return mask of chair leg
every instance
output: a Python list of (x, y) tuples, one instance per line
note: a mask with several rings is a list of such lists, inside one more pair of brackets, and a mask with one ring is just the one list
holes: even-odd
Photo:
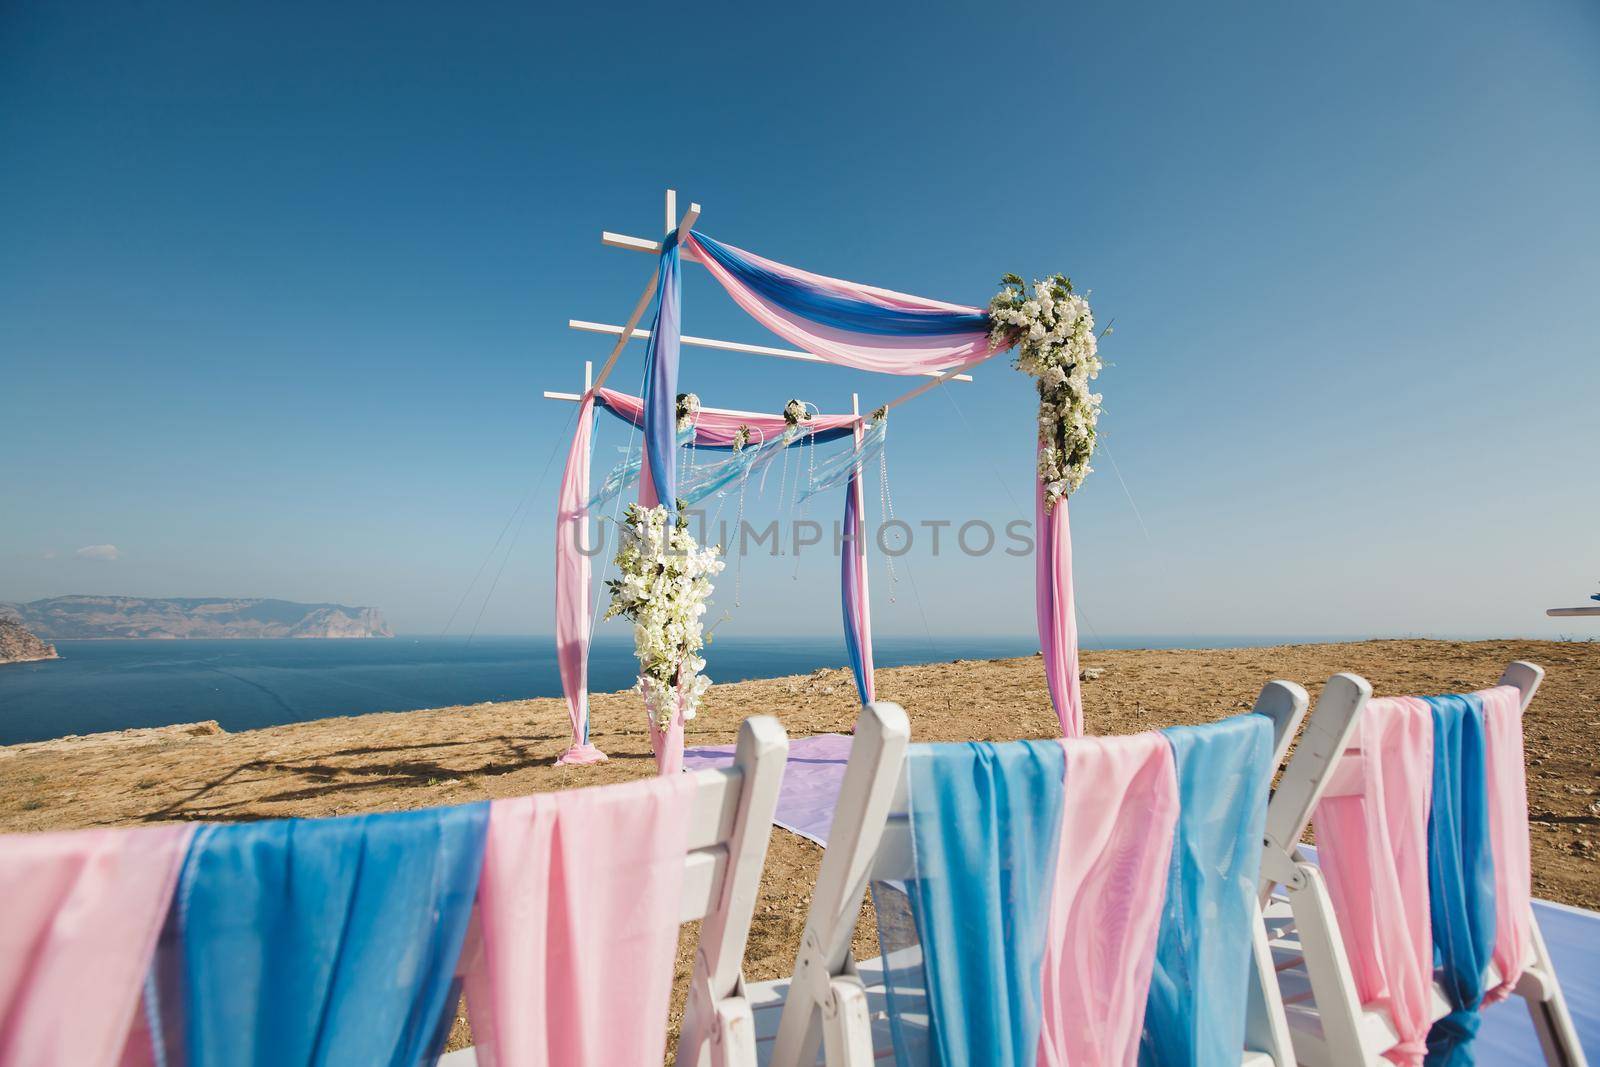
[(1369, 1050), (1363, 1037), (1360, 1019), (1362, 1008), (1327, 889), (1320, 872), (1309, 863), (1296, 864), (1304, 877), (1304, 889), (1289, 888), (1288, 894), (1330, 1062), (1351, 1065), (1379, 1062), (1378, 1050)]
[(711, 1057), (714, 1067), (757, 1067), (757, 1050), (753, 1012), (747, 999), (741, 996), (724, 998), (717, 1006), (715, 1030), (711, 1044)]
[(1530, 916), (1530, 931), (1534, 952), (1534, 965), (1549, 980), (1544, 999), (1523, 997), (1547, 1063), (1555, 1067), (1587, 1067), (1587, 1060), (1578, 1038), (1572, 1018), (1536, 917)]
[(1271, 1056), (1275, 1067), (1295, 1067), (1292, 1042), (1260, 907), (1256, 903), (1252, 943), (1251, 972), (1247, 1003), (1246, 1050), (1264, 1052)]
[(829, 996), (821, 1014), (826, 1067), (872, 1067), (874, 1057), (867, 997), (860, 980), (853, 977), (834, 977), (829, 986)]

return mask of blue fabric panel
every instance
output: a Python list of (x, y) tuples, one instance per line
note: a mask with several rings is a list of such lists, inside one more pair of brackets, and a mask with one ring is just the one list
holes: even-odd
[(643, 402), (643, 450), (659, 501), (670, 513), (676, 511), (676, 439), (677, 389), (681, 325), (681, 282), (678, 234), (676, 230), (664, 240), (659, 265), (659, 280), (656, 316), (646, 348)]
[(1494, 874), (1489, 826), (1485, 741), (1481, 697), (1465, 696), (1424, 697), (1433, 712), (1433, 779), (1428, 831), (1430, 910), (1434, 947), (1442, 984), (1454, 1011), (1434, 1024), (1428, 1035), (1427, 1067), (1468, 1067), (1476, 1062), (1474, 1039), (1481, 1023), (1479, 1009), (1485, 990), (1484, 972), (1492, 956), (1496, 925)]
[(773, 271), (746, 258), (736, 249), (720, 243), (698, 231), (693, 231), (694, 238), (718, 263), (766, 301), (786, 311), (821, 325), (858, 333), (886, 336), (937, 336), (989, 331), (990, 319), (986, 313), (887, 308), (874, 303), (816, 287), (802, 280)]
[(856, 504), (858, 475), (853, 469), (845, 487), (845, 505), (842, 529), (845, 540), (841, 548), (841, 610), (847, 654), (861, 704), (865, 704), (869, 701), (861, 631), (858, 625), (862, 605), (857, 602), (864, 548), (859, 539), (865, 536), (864, 526), (859, 524)]
[(907, 774), (916, 874), (907, 887), (923, 956), (933, 1061), (951, 1067), (980, 1063), (1003, 1067), (1032, 1067), (1037, 1058), (1041, 1023), (1041, 973), (1056, 866), (1063, 795), (1064, 753), (1057, 742), (914, 745), (909, 752)]
[(1173, 727), (1163, 732), (1173, 748), (1180, 794), (1180, 809), (1139, 1056), (1140, 1067), (1237, 1067), (1243, 1047), (1251, 964), (1251, 941), (1266, 810), (1272, 772), (1273, 726), (1267, 717), (1250, 713), (1202, 726)]
[(455, 1006), (448, 999), (480, 872), (489, 808), (487, 802), (454, 807), (320, 820), (278, 820), (206, 827), (196, 835), (180, 878), (178, 900), (184, 1039), (175, 1060), (191, 1067), (335, 1067), (339, 1065), (414, 1067), (434, 1051), (441, 1017)]

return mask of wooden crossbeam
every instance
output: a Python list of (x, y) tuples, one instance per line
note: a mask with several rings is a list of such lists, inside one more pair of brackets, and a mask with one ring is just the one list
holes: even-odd
[[(781, 348), (686, 335), (679, 337), (682, 344), (710, 349), (747, 354), (763, 355), (815, 363), (826, 363), (830, 362), (814, 354), (802, 350)], [(569, 321), (569, 327), (576, 330), (622, 337), (626, 327), (574, 319)], [(970, 375), (933, 372), (922, 372), (926, 377), (969, 382), (973, 380)], [(648, 340), (652, 334), (649, 330), (633, 328), (630, 340)]]

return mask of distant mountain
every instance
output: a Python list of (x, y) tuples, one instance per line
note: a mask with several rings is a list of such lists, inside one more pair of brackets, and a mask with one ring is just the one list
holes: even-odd
[(235, 598), (147, 598), (104, 596), (64, 596), (23, 603), (0, 603), (0, 619), (9, 619), (50, 640), (110, 638), (164, 639), (203, 638), (346, 638), (393, 637), (392, 631), (375, 608), (328, 604), (305, 604), (273, 599)]
[(7, 618), (0, 617), (0, 663), (25, 662), (57, 658), (57, 653), (54, 647), (41, 639), (20, 624)]

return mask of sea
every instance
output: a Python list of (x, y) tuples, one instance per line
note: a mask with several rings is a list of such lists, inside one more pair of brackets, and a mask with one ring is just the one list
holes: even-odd
[[(197, 640), (63, 640), (54, 642), (61, 659), (0, 666), (0, 745), (52, 739), (61, 736), (212, 720), (232, 732), (329, 717), (561, 695), (561, 685), (550, 637), (399, 637), (387, 639)], [(708, 652), (708, 675), (720, 682), (783, 676), (848, 665), (840, 637), (744, 637), (720, 634)], [(874, 656), (878, 667), (1030, 655), (1038, 650), (1036, 637), (875, 637)], [(590, 650), (590, 688), (598, 693), (626, 689), (635, 679), (630, 639), (601, 637)], [(1084, 647), (1249, 647), (1301, 639), (1234, 637), (1109, 638)]]

